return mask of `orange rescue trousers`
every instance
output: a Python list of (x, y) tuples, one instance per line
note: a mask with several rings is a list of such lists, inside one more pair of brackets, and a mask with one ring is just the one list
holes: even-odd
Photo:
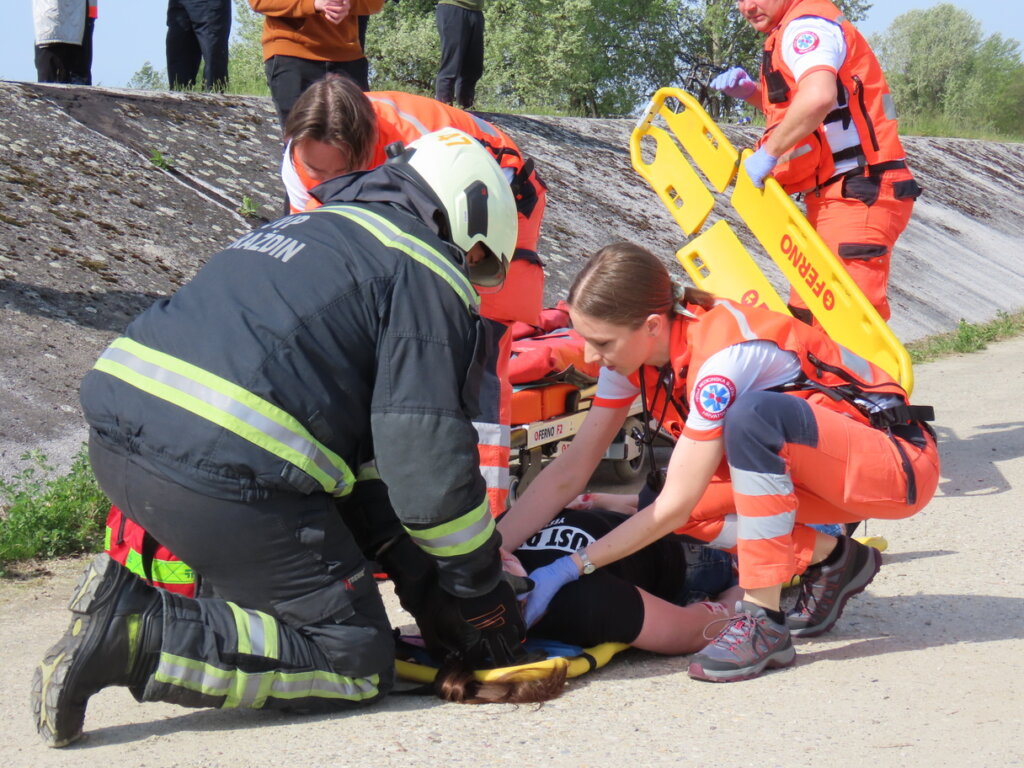
[(753, 590), (783, 583), (809, 566), (818, 534), (809, 524), (854, 522), (871, 518), (894, 519), (909, 517), (924, 507), (934, 495), (940, 473), (938, 450), (934, 438), (923, 428), (907, 426), (915, 442), (895, 436), (820, 405), (784, 393), (754, 392), (740, 397), (726, 415), (725, 438), (728, 467), (720, 468), (686, 525), (676, 531), (738, 554), (740, 587)]
[[(887, 293), (892, 248), (908, 224), (916, 196), (921, 192), (907, 167), (885, 171), (876, 177), (868, 174), (843, 178), (821, 189), (805, 195), (808, 220), (828, 247), (840, 260), (859, 287), (884, 320), (888, 320), (891, 314)], [(790, 306), (806, 309), (806, 305), (793, 290), (789, 299)]]

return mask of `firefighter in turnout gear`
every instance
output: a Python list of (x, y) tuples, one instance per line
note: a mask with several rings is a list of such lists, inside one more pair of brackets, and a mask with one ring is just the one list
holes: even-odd
[(153, 588), (103, 553), (87, 568), (71, 600), (72, 625), (37, 668), (31, 696), (38, 730), (49, 746), (65, 746), (80, 737), (89, 696), (108, 685), (128, 686), (138, 701), (165, 701), (193, 707), (251, 707), (308, 711), (369, 705), (393, 688), (393, 635), (366, 556), (382, 562), (435, 653), (457, 652), (478, 666), (503, 666), (521, 661), (524, 630), (511, 586), (502, 578), (498, 536), (486, 499), (473, 424), (495, 386), (491, 321), (480, 318), (473, 283), (500, 284), (516, 241), (516, 209), (507, 181), (490, 154), (464, 133), (449, 130), (425, 135), (378, 169), (336, 178), (320, 190), (325, 204), (316, 211), (285, 217), (243, 236), (212, 258), (188, 285), (143, 313), (109, 346), (83, 381), (80, 400), (90, 427), (90, 456), (97, 479), (116, 506), (197, 571), (214, 597), (195, 599)]

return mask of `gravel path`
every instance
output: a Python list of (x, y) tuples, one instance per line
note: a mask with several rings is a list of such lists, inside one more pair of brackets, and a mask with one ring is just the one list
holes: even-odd
[(869, 523), (868, 532), (890, 540), (882, 571), (867, 591), (850, 602), (835, 631), (821, 639), (798, 641), (798, 664), (749, 682), (717, 686), (689, 680), (685, 661), (628, 650), (603, 669), (571, 683), (563, 697), (542, 707), (444, 705), (430, 698), (396, 695), (368, 711), (331, 716), (299, 717), (252, 711), (194, 711), (163, 704), (138, 705), (124, 689), (105, 690), (91, 700), (86, 723), (87, 737), (65, 751), (45, 749), (33, 730), (28, 705), (31, 672), (46, 647), (62, 633), (68, 619), (64, 604), (83, 561), (48, 562), (46, 576), (0, 584), (0, 639), (8, 694), (0, 700), (0, 765), (34, 767), (81, 765), (176, 766), (486, 766), (711, 765), (732, 766), (1024, 766), (1021, 719), (1024, 712), (1024, 537), (1020, 521), (1024, 482), (1024, 338), (993, 345), (988, 351), (918, 367), (915, 401), (936, 406), (945, 465), (939, 493), (927, 510), (907, 521)]

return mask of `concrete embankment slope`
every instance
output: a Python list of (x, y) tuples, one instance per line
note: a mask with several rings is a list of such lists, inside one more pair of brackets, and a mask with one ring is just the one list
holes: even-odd
[[(277, 176), (280, 150), (278, 126), (268, 99), (144, 92), (0, 82), (0, 321), (3, 362), (0, 366), (0, 476), (7, 475), (25, 449), (40, 448), (60, 464), (78, 448), (85, 434), (76, 396), (78, 383), (107, 342), (156, 297), (166, 295), (188, 280), (212, 253), (263, 220), (281, 212), (282, 194)], [(1024, 306), (1024, 272), (1019, 265), (1024, 219), (1024, 146), (962, 140), (907, 138), (909, 157), (926, 191), (895, 254), (892, 279), (893, 329), (907, 341), (953, 328), (961, 317), (976, 322)], [(636, 240), (669, 260), (685, 238), (647, 185), (630, 167), (627, 145), (633, 121), (489, 115), (533, 156), (551, 191), (540, 251), (547, 262), (549, 303), (561, 297), (584, 255), (616, 239)], [(730, 128), (735, 144), (749, 144), (754, 133)], [(257, 216), (246, 218), (237, 212), (246, 198)]]

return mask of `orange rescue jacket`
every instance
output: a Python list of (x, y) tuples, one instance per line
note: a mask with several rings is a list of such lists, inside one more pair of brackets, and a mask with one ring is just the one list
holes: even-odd
[[(519, 222), (515, 256), (540, 265), (537, 253), (540, 226), (546, 202), (546, 188), (534, 169), (532, 160), (524, 156), (511, 138), (496, 126), (464, 110), (447, 105), (432, 98), (396, 91), (367, 92), (377, 120), (378, 136), (369, 167), (376, 167), (387, 160), (385, 149), (395, 141), (407, 144), (432, 131), (453, 127), (463, 131), (480, 141), (493, 155), (501, 167), (507, 170), (516, 200)], [(292, 157), (289, 144), (285, 159), (308, 191), (318, 184), (304, 174)], [(319, 205), (313, 202), (307, 209)], [(293, 207), (292, 213), (300, 212)]]
[[(824, 333), (788, 315), (719, 298), (710, 310), (694, 305), (686, 307), (697, 315), (697, 320), (675, 318), (670, 343), (670, 360), (673, 379), (668, 422), (683, 418), (696, 381), (696, 375), (708, 358), (727, 347), (749, 341), (766, 340), (796, 354), (800, 362), (804, 379), (785, 390), (819, 405), (844, 413), (863, 423), (878, 427), (930, 418), (926, 408), (913, 408), (908, 405), (906, 392), (887, 372), (834, 341)], [(665, 408), (664, 387), (657, 387), (661, 372), (645, 365), (643, 371), (650, 415), (656, 420)], [(884, 405), (873, 414), (863, 404), (875, 398)], [(890, 404), (895, 400), (903, 405), (894, 409)], [(682, 430), (669, 429), (678, 435)]]
[[(881, 67), (866, 40), (830, 0), (796, 0), (767, 38), (764, 47), (761, 73), (762, 107), (765, 113), (767, 129), (758, 143), (759, 147), (783, 119), (797, 85), (792, 72), (784, 63), (781, 48), (782, 36), (787, 25), (796, 19), (809, 16), (819, 17), (837, 25), (842, 29), (847, 48), (846, 58), (837, 75), (838, 107), (827, 116), (823, 124), (780, 159), (772, 174), (787, 192), (794, 194), (833, 183), (836, 160), (856, 157), (860, 166), (879, 171), (904, 159), (905, 153), (898, 136), (895, 106)], [(827, 144), (824, 123), (853, 120), (861, 145), (834, 154)]]

